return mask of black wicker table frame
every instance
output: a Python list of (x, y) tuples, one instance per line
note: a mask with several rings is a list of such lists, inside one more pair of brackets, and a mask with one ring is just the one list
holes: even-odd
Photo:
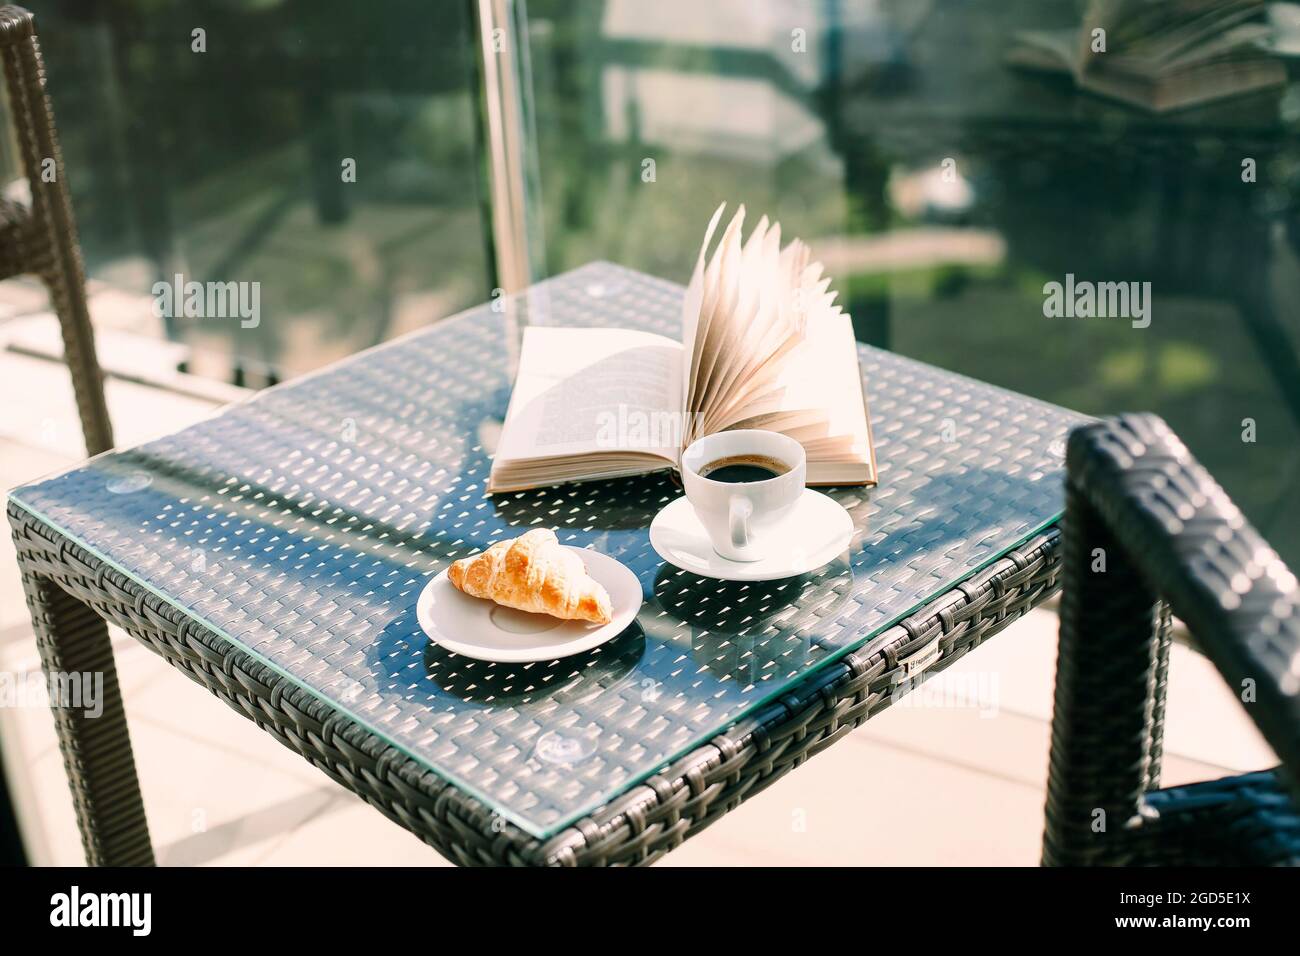
[[(488, 497), (482, 423), (502, 414), (509, 390), (508, 347), (521, 324), (626, 325), (672, 336), (682, 287), (601, 262), (540, 283), (503, 312), (490, 304), (253, 398), (172, 436), (100, 458), (10, 493), (8, 514), (46, 675), (102, 673), (104, 710), (96, 719), (56, 705), (55, 718), (89, 862), (114, 865), (153, 861), (105, 622), (118, 625), (349, 789), (456, 862), (466, 864), (577, 865), (650, 863), (851, 730), (1051, 595), (1057, 589), (1065, 436), (1082, 416), (863, 345), (860, 358), (870, 392), (881, 485), (828, 491), (854, 518), (855, 538), (838, 560), (808, 576), (734, 587), (666, 565), (649, 544), (648, 523), (679, 491), (662, 475)], [(413, 619), (418, 590), (448, 562), (543, 521), (576, 546), (600, 548), (638, 574), (645, 601), (634, 628), (589, 655), (531, 669), (473, 662), (432, 646)], [(369, 431), (349, 439), (336, 426), (359, 420)]]
[(8, 511), (43, 665), (47, 672), (103, 672), (105, 712), (95, 721), (67, 708), (53, 711), (88, 862), (93, 865), (151, 865), (154, 860), (105, 622), (117, 625), (351, 791), (453, 861), (465, 865), (629, 865), (650, 864), (885, 708), (898, 696), (899, 682), (920, 680), (919, 662), (930, 660), (926, 676), (947, 667), (1057, 591), (1061, 560), (1059, 531), (1052, 527), (831, 666), (816, 672), (793, 691), (547, 841), (537, 840), (316, 698), (298, 688), (11, 502)]

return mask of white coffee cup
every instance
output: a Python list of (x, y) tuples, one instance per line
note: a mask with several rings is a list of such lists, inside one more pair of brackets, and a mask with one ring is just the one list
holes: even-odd
[[(686, 495), (718, 554), (732, 561), (754, 561), (765, 557), (776, 530), (790, 515), (804, 490), (806, 478), (806, 457), (803, 447), (792, 438), (773, 431), (746, 429), (719, 432), (696, 440), (682, 453), (681, 470)], [(763, 480), (744, 482), (728, 482), (707, 478), (707, 467), (721, 461), (750, 458), (770, 460), (784, 465), (788, 469)]]

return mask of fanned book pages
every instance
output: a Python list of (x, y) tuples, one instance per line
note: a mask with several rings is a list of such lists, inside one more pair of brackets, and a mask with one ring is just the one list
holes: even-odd
[(683, 305), (681, 341), (641, 331), (611, 328), (530, 327), (525, 330), (517, 377), (491, 471), (489, 491), (500, 492), (583, 480), (619, 477), (677, 468), (682, 450), (698, 437), (728, 429), (761, 427), (794, 437), (806, 450), (809, 485), (874, 485), (876, 473), (866, 402), (850, 318), (835, 304), (830, 282), (803, 242), (795, 238), (782, 248), (780, 225), (762, 218), (743, 241), (744, 207), (740, 207), (709, 254), (725, 205), (712, 216)]

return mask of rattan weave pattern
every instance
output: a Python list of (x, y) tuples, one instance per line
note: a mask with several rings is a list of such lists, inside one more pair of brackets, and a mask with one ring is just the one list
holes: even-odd
[[(1165, 422), (1152, 414), (1127, 414), (1076, 429), (1070, 439), (1061, 623), (1042, 861), (1052, 865), (1300, 865), (1300, 626), (1300, 590), (1294, 576)], [(1283, 763), (1276, 770), (1161, 791), (1158, 784), (1169, 656), (1169, 612), (1181, 618)]]
[[(846, 555), (818, 574), (764, 585), (723, 585), (665, 566), (649, 547), (645, 530), (654, 512), (678, 493), (665, 476), (486, 497), (487, 445), (505, 407), (520, 324), (627, 325), (675, 335), (681, 287), (608, 264), (595, 264), (544, 283), (514, 301), (487, 306), (258, 397), (177, 434), (15, 491), (13, 499), (85, 548), (441, 774), (532, 835), (546, 837), (795, 686), (807, 675), (1028, 539), (1060, 513), (1063, 434), (1082, 417), (878, 350), (862, 350), (882, 479), (880, 488), (836, 491), (860, 530)], [(505, 535), (539, 522), (557, 527), (566, 541), (611, 553), (639, 574), (648, 600), (635, 628), (601, 650), (548, 666), (485, 665), (431, 649), (414, 623), (414, 600), (428, 575)]]
[[(8, 510), (44, 662), (53, 669), (85, 665), (57, 658), (58, 639), (106, 652), (108, 636), (88, 625), (89, 610), (121, 627), (285, 745), (453, 861), (465, 865), (646, 865), (657, 859), (914, 689), (916, 682), (949, 666), (1058, 590), (1060, 565), (1060, 532), (1049, 529), (751, 715), (639, 785), (544, 841), (527, 835), (482, 804), (206, 628), (11, 502)], [(90, 864), (147, 864), (153, 861), (119, 697), (113, 696), (99, 720), (61, 729), (61, 743)], [(919, 677), (908, 663), (937, 646), (941, 657)], [(105, 687), (115, 684), (111, 653), (102, 653), (93, 665), (106, 673)], [(49, 614), (50, 599), (57, 593), (63, 614)], [(112, 799), (93, 800), (100, 790)], [(68, 627), (70, 613), (80, 626)]]

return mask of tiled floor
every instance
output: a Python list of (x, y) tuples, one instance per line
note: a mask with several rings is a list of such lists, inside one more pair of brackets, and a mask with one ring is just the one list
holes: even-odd
[[(935, 679), (914, 699), (906, 699), (681, 847), (663, 865), (858, 864), (1032, 865), (1038, 860), (1056, 632), (1055, 613), (1041, 608)], [(332, 864), (447, 865), (439, 855), (365, 805), (120, 632), (115, 641), (135, 752), (158, 859), (162, 865), (275, 865)], [(1179, 783), (1272, 764), (1274, 758), (1211, 665), (1181, 645), (1174, 650), (1166, 747), (1166, 783)], [(58, 365), (0, 352), (0, 484), (7, 488), (70, 463), (81, 455), (67, 376)], [(75, 865), (83, 860), (51, 720), (43, 707), (0, 708), (0, 739), (35, 861)], [(115, 381), (108, 391), (120, 445), (131, 444), (211, 413), (210, 403)], [(0, 672), (21, 673), (38, 667), (8, 535), (0, 537)]]

